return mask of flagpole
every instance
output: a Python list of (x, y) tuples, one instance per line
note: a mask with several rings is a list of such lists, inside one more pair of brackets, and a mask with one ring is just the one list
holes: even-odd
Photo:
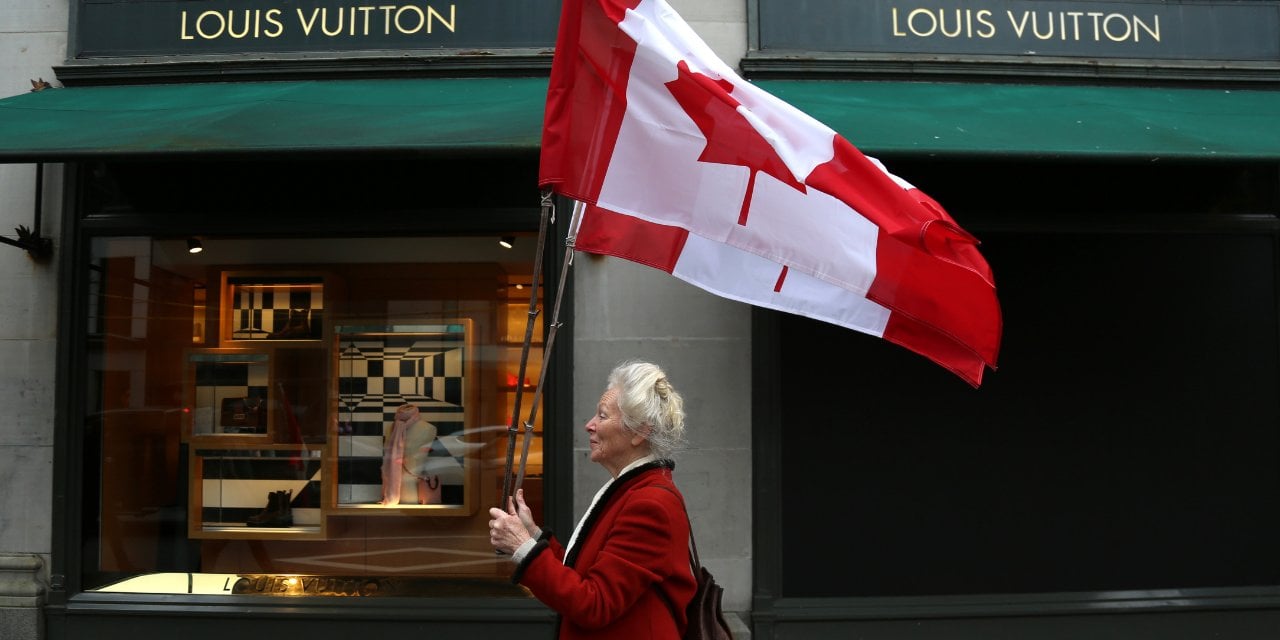
[(559, 319), (562, 299), (569, 271), (572, 265), (577, 230), (582, 218), (584, 206), (582, 202), (575, 201), (568, 233), (565, 242), (565, 250), (546, 341), (538, 382), (533, 392), (533, 398), (525, 425), (525, 433), (514, 488), (520, 488), (524, 480), (529, 450), (540, 400), (546, 380), (552, 350), (558, 330), (562, 324)]
[(503, 492), (499, 508), (505, 511), (508, 507), (509, 498), (513, 495), (512, 477), (516, 440), (520, 434), (519, 421), (525, 376), (532, 337), (539, 311), (537, 306), (539, 287), (539, 278), (541, 273), (545, 241), (549, 220), (554, 212), (553, 193), (549, 189), (542, 194), (539, 231), (532, 273), (526, 330), (523, 342), (517, 377), (514, 403), (509, 426), (503, 480)]

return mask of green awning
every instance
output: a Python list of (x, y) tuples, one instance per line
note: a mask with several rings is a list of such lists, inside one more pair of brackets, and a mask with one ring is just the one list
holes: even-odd
[[(539, 145), (547, 81), (543, 78), (426, 78), (71, 87), (25, 94), (0, 100), (0, 162), (59, 161), (105, 157), (312, 152), (413, 151), (534, 151)], [(1227, 89), (813, 80), (761, 80), (757, 84), (842, 133), (866, 153), (1051, 157), (1280, 159), (1280, 91)]]
[(1212, 158), (1251, 160), (1280, 158), (1280, 91), (1225, 89), (999, 84), (768, 80), (755, 83), (834, 129), (867, 153), (919, 153), (938, 155), (1030, 156), (1038, 157), (1110, 157), (1119, 159)]
[(78, 87), (42, 90), (0, 100), (0, 162), (57, 161), (99, 157), (272, 152), (346, 152), (398, 150), (499, 151), (535, 150), (539, 147), (547, 83), (546, 78), (438, 78), (420, 79), (319, 80), (288, 82), (250, 82)]

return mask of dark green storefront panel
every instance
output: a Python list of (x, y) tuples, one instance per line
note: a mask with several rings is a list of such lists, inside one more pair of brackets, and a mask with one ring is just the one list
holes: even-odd
[(0, 100), (0, 162), (49, 161), (106, 157), (235, 153), (340, 152), (434, 150), (516, 151), (537, 149), (540, 139), (547, 80), (540, 78), (454, 78), (446, 79), (390, 79), (76, 87), (41, 91)]
[[(50, 161), (103, 157), (186, 154), (448, 150), (531, 151), (539, 146), (546, 87), (544, 78), (435, 78), (80, 87), (48, 90), (0, 100), (0, 162)], [(765, 80), (757, 84), (833, 128), (868, 153), (1058, 157), (1179, 158), (1250, 160), (1280, 158), (1280, 91), (1219, 89), (784, 80)]]
[(1144, 158), (1176, 158), (1252, 160), (1280, 158), (1280, 91), (1222, 89), (955, 83), (874, 82), (806, 80), (764, 80), (756, 84), (843, 134), (856, 146), (868, 153), (921, 153), (941, 155)]

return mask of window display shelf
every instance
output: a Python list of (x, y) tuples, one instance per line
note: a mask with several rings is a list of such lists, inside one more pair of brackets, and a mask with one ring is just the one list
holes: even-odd
[(325, 279), (322, 275), (285, 273), (251, 274), (227, 272), (222, 275), (222, 343), (299, 342), (311, 341), (319, 343), (325, 337)]
[(321, 506), (324, 482), (324, 449), (303, 445), (265, 445), (191, 446), (192, 474), (188, 530), (191, 538), (323, 538), (326, 531)]
[(216, 349), (191, 349), (186, 356), (186, 397), (183, 402), (187, 419), (184, 437), (221, 443), (238, 442), (247, 444), (271, 440), (270, 423), (274, 414), (270, 354), (264, 351), (248, 349)]
[[(472, 320), (458, 317), (432, 324), (409, 324), (378, 326), (339, 326), (334, 329), (332, 395), (337, 398), (337, 413), (330, 437), (337, 446), (330, 473), (336, 480), (325, 500), (328, 515), (380, 515), (471, 516), (479, 506), (476, 489), (475, 443), (471, 441), (477, 397), (474, 382)], [(397, 466), (393, 472), (384, 472), (384, 462)]]

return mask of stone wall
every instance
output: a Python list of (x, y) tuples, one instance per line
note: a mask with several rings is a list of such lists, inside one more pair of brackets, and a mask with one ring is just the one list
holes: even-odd
[[(0, 491), (0, 637), (9, 640), (34, 640), (43, 637), (42, 607), (51, 545), (56, 317), (57, 276), (55, 259), (37, 264), (23, 249), (0, 244), (0, 290), (6, 299), (0, 306), (0, 404), (5, 408), (0, 420)], [(56, 83), (52, 67), (65, 59), (69, 2), (57, 0), (0, 0), (0, 98), (29, 92), (32, 80), (42, 79)], [(0, 164), (0, 235), (14, 239), (16, 226), (34, 227), (36, 194), (36, 166)], [(61, 207), (61, 169), (57, 165), (45, 168), (41, 235), (56, 238)]]
[(0, 637), (9, 640), (32, 640), (44, 637), (42, 607), (46, 590), (43, 578), (46, 564), (38, 554), (0, 554)]

